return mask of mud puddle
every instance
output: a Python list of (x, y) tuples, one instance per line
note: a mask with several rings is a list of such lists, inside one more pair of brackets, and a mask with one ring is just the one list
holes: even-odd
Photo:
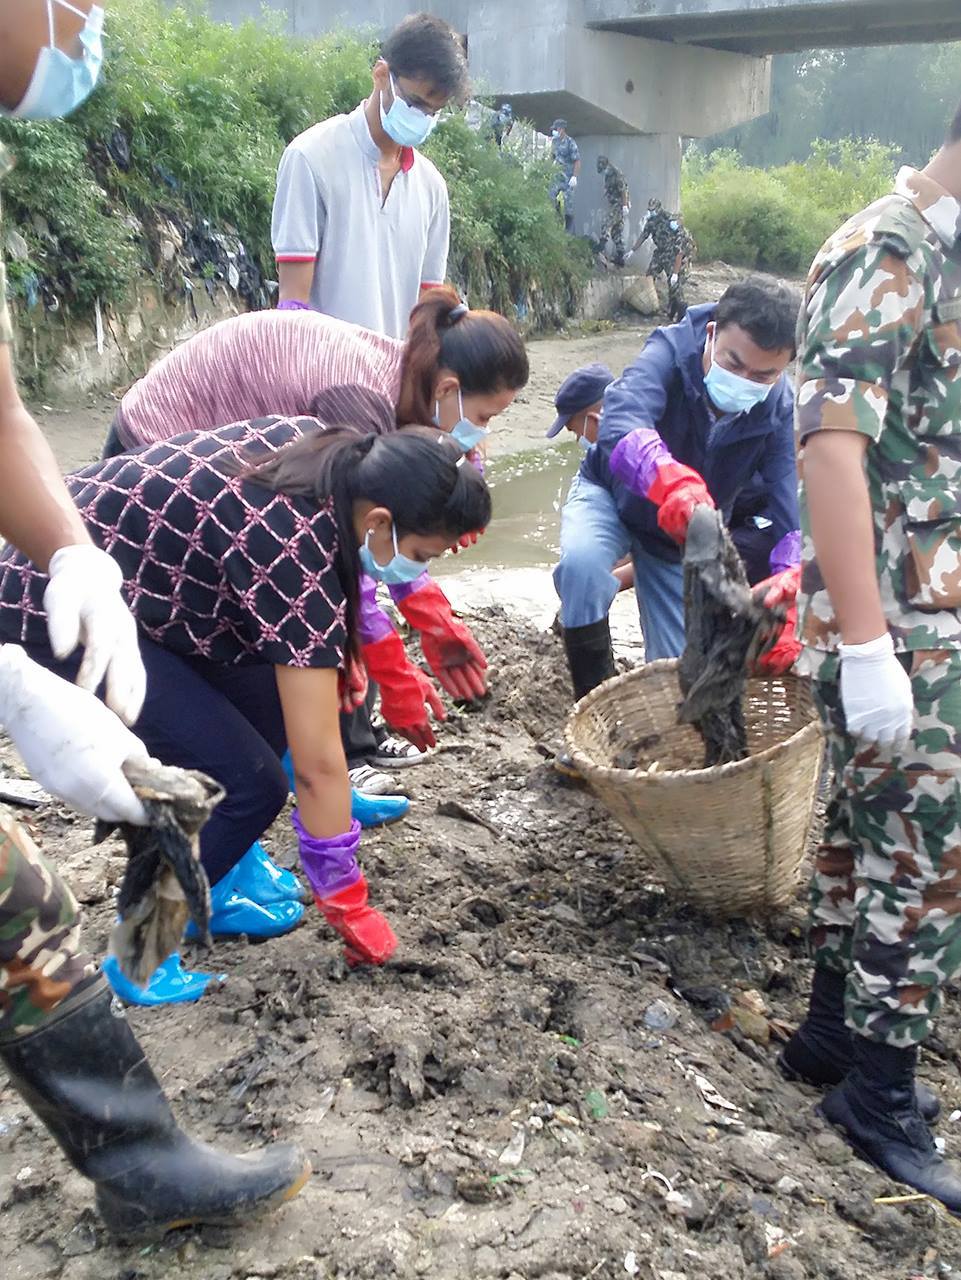
[[(431, 568), (457, 609), (466, 610), (502, 607), (542, 629), (550, 628), (560, 606), (551, 575), (559, 555), (561, 509), (583, 455), (573, 439), (547, 449), (532, 450), (493, 460), (485, 473), (492, 490), (494, 517), (490, 528), (470, 550), (442, 558)], [(634, 594), (630, 591), (619, 594), (611, 611), (612, 636), (617, 654), (637, 661), (644, 653)]]

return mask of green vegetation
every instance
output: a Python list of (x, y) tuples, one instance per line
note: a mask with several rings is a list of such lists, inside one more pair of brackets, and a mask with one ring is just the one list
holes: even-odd
[(880, 143), (847, 139), (834, 143), (816, 140), (806, 161), (766, 170), (745, 166), (738, 152), (726, 148), (706, 154), (695, 146), (688, 150), (683, 165), (682, 198), (686, 224), (695, 237), (702, 260), (720, 259), (735, 265), (788, 274), (803, 274), (824, 240), (848, 217), (890, 189), (896, 165), (893, 149)]
[[(274, 275), (269, 222), (277, 164), (286, 142), (314, 122), (353, 108), (369, 91), (374, 44), (353, 34), (294, 41), (269, 22), (230, 28), (191, 10), (167, 8), (157, 0), (117, 0), (108, 11), (104, 78), (89, 102), (65, 122), (29, 123), (0, 118), (0, 138), (16, 155), (17, 165), (3, 185), (5, 224), (23, 237), (7, 255), (11, 285), (21, 296), (63, 300), (77, 313), (124, 298), (141, 269), (158, 270), (170, 290), (183, 290), (183, 271), (171, 266), (170, 239), (196, 279), (207, 282), (227, 274), (229, 255), (219, 248), (222, 236), (239, 237), (247, 253), (240, 291), (257, 306), (266, 300), (261, 281)], [(473, 305), (491, 304), (512, 313), (515, 300), (533, 297), (538, 315), (545, 319), (566, 315), (590, 266), (582, 247), (563, 234), (546, 196), (548, 181), (537, 167), (502, 161), (491, 141), (471, 132), (457, 116), (437, 129), (429, 151), (450, 182), (453, 232), (451, 275), (469, 288)]]

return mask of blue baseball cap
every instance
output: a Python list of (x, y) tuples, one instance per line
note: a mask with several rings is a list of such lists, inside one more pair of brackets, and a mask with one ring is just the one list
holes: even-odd
[(605, 364), (593, 363), (575, 370), (561, 385), (554, 400), (558, 415), (546, 434), (547, 438), (554, 438), (563, 430), (574, 415), (602, 400), (606, 388), (616, 380), (612, 371)]

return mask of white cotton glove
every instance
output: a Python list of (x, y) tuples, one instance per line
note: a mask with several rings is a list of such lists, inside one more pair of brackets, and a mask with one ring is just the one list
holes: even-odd
[(95, 695), (60, 678), (30, 659), (20, 646), (5, 643), (0, 649), (0, 723), (9, 735), (34, 779), (44, 788), (84, 814), (112, 822), (147, 823), (147, 814), (121, 771), (125, 761), (150, 759), (146, 747)]
[(630, 206), (625, 204), (622, 208), (622, 217), (625, 221), (628, 219), (630, 212)]
[(136, 722), (145, 698), (146, 677), (138, 646), (136, 625), (121, 595), (122, 575), (119, 565), (105, 552), (91, 545), (72, 545), (58, 549), (51, 558), (48, 570), (50, 580), (44, 594), (51, 648), (58, 659), (67, 659), (80, 644), (85, 649), (77, 680), (81, 688), (94, 692), (106, 675), (106, 703), (128, 725)]
[(673, 287), (678, 284), (679, 277), (677, 273), (671, 273), (669, 284)]
[(892, 637), (887, 633), (865, 644), (840, 644), (841, 665), (840, 686), (842, 704), (849, 734), (867, 743), (882, 746), (905, 746), (911, 734), (914, 716), (914, 703), (910, 678), (895, 654)]
[(576, 176), (572, 175), (569, 181), (569, 190), (573, 191), (577, 189), (578, 180)]

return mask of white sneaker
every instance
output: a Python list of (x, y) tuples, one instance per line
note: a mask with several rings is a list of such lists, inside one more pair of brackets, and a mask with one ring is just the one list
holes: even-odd
[(429, 753), (421, 750), (405, 739), (390, 735), (380, 741), (375, 752), (368, 757), (370, 764), (381, 768), (398, 769), (423, 764), (429, 757)]
[(348, 770), (348, 774), (351, 787), (355, 790), (364, 792), (370, 795), (407, 795), (402, 786), (393, 778), (373, 768), (369, 765), (365, 764)]

